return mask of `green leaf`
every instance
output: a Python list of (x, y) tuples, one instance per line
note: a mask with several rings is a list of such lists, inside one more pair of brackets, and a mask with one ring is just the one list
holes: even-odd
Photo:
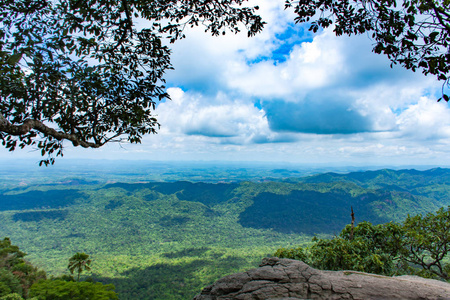
[(432, 32), (429, 36), (430, 40), (433, 41), (434, 41), (439, 33), (440, 32)]
[(22, 57), (22, 53), (16, 53), (12, 55), (8, 58), (7, 63), (11, 65), (15, 65), (20, 61)]

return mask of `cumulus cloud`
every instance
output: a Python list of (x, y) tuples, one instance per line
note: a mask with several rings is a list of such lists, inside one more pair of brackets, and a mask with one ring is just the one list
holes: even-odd
[(444, 102), (437, 102), (426, 97), (421, 97), (417, 104), (411, 105), (400, 114), (397, 122), (401, 136), (411, 138), (418, 140), (434, 140), (436, 141), (445, 140), (446, 142), (450, 140), (450, 109), (448, 104)]
[(239, 144), (254, 143), (275, 142), (292, 140), (285, 135), (281, 135), (271, 132), (264, 111), (256, 107), (252, 104), (238, 99), (231, 99), (225, 94), (220, 92), (212, 97), (196, 93), (185, 92), (179, 88), (170, 88), (168, 91), (173, 101), (168, 101), (159, 105), (157, 111), (160, 122), (163, 124), (162, 133), (181, 133), (190, 136), (200, 136), (212, 138), (220, 138), (219, 143)]
[[(323, 158), (352, 160), (356, 157), (362, 161), (367, 159), (394, 162), (399, 158), (405, 161), (412, 157), (434, 158), (436, 153), (447, 153), (444, 140), (449, 137), (448, 132), (449, 109), (443, 104), (437, 104), (432, 100), (439, 85), (434, 78), (421, 75), (395, 66), (391, 69), (389, 60), (384, 56), (372, 53), (372, 43), (367, 36), (349, 37), (336, 37), (331, 28), (314, 35), (305, 30), (306, 26), (293, 25), (293, 13), (283, 10), (283, 0), (275, 1), (258, 1), (263, 17), (268, 23), (262, 34), (250, 39), (243, 35), (228, 35), (217, 38), (206, 36), (200, 28), (188, 32), (188, 38), (175, 45), (173, 59), (175, 70), (169, 75), (168, 80), (173, 101), (160, 104), (157, 111), (162, 125), (161, 135), (204, 152), (233, 153), (254, 159), (264, 159), (278, 155), (276, 159), (303, 160), (319, 161)], [(429, 141), (427, 145), (421, 144), (425, 140)]]
[(259, 57), (270, 56), (279, 47), (280, 39), (275, 36), (284, 32), (294, 17), (292, 12), (283, 10), (284, 0), (274, 0), (270, 1), (249, 1), (248, 6), (260, 5), (259, 13), (264, 16), (264, 20), (268, 23), (262, 32), (254, 37), (248, 38), (244, 28), (240, 34), (229, 33), (223, 36), (212, 37), (209, 33), (205, 33), (201, 26), (186, 29), (187, 38), (170, 45), (173, 50), (171, 58), (175, 71), (168, 72), (166, 78), (170, 86), (214, 94), (218, 90), (227, 89), (228, 84), (224, 76), (236, 62), (253, 60)]
[[(293, 15), (282, 10), (282, 1), (262, 1), (261, 11), (268, 23), (264, 32), (253, 39), (248, 39), (244, 36), (228, 36), (210, 39), (196, 30), (181, 48), (175, 48), (174, 65), (177, 71), (170, 84), (183, 88), (178, 90), (172, 89), (174, 101), (165, 103), (158, 108), (161, 122), (169, 132), (214, 145), (232, 145), (259, 148), (264, 144), (276, 151), (285, 152), (285, 156), (293, 156), (300, 144), (304, 156), (314, 156), (320, 153), (332, 157), (329, 144), (339, 147), (339, 157), (365, 156), (393, 157), (404, 155), (428, 155), (431, 148), (427, 150), (416, 141), (421, 139), (438, 140), (446, 136), (447, 130), (445, 126), (429, 134), (436, 124), (423, 123), (418, 130), (408, 129), (420, 125), (425, 114), (434, 115), (436, 111), (430, 103), (417, 102), (420, 97), (428, 93), (431, 98), (438, 85), (434, 78), (422, 76), (399, 67), (390, 68), (390, 63), (386, 57), (372, 53), (372, 43), (366, 36), (352, 37), (338, 37), (329, 29), (312, 36), (304, 27), (292, 24)], [(446, 115), (438, 118), (443, 125)]]
[(175, 70), (167, 73), (167, 84), (172, 100), (158, 104), (156, 113), (162, 126), (159, 134), (145, 137), (141, 145), (125, 145), (116, 151), (111, 150), (115, 145), (108, 146), (108, 153), (123, 153), (123, 148), (135, 158), (286, 161), (307, 162), (329, 162), (346, 161), (352, 163), (396, 163), (439, 162), (450, 153), (450, 109), (446, 103), (436, 103), (440, 86), (435, 79), (397, 67), (391, 69), (389, 60), (384, 56), (372, 53), (372, 42), (367, 36), (349, 37), (336, 37), (331, 28), (313, 35), (303, 26), (293, 24), (294, 13), (284, 10), (284, 0), (255, 0), (249, 5), (259, 5), (261, 15), (268, 24), (262, 33), (250, 39), (244, 34), (210, 37), (201, 27), (187, 30), (187, 38), (169, 46), (173, 49), (172, 62)]
[(249, 64), (244, 60), (234, 62), (226, 72), (226, 78), (230, 89), (237, 89), (248, 95), (259, 97), (266, 99), (275, 98), (285, 98), (291, 100), (301, 99), (300, 95), (304, 95), (309, 91), (331, 85), (341, 76), (343, 67), (340, 40), (330, 37), (332, 33), (326, 32), (321, 35), (316, 36), (312, 42), (303, 42), (298, 45), (294, 45), (285, 61), (281, 63), (277, 63), (273, 60), (264, 60), (257, 63)]
[(371, 53), (372, 45), (366, 36), (354, 37), (336, 37), (330, 28), (315, 36), (312, 40), (293, 45), (287, 40), (288, 48), (292, 46), (285, 60), (280, 60), (274, 57), (255, 61), (250, 63), (242, 57), (231, 61), (223, 74), (229, 91), (238, 91), (250, 98), (258, 98), (266, 113), (271, 130), (278, 132), (295, 132), (319, 134), (352, 134), (360, 132), (392, 131), (397, 129), (394, 111), (416, 102), (419, 96), (427, 91), (436, 89), (436, 80), (396, 67), (390, 69), (388, 58)]

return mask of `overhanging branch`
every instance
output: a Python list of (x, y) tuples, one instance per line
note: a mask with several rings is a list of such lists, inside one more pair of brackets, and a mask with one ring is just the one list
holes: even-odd
[(13, 136), (19, 136), (24, 135), (28, 133), (33, 129), (38, 131), (42, 133), (47, 136), (51, 136), (58, 140), (67, 140), (71, 141), (74, 146), (80, 146), (86, 148), (98, 148), (105, 144), (108, 141), (115, 137), (119, 136), (121, 134), (118, 134), (104, 142), (100, 142), (94, 143), (88, 142), (81, 139), (74, 134), (70, 134), (59, 131), (49, 127), (42, 122), (38, 120), (32, 119), (27, 119), (20, 125), (14, 125), (9, 122), (1, 113), (0, 115), (0, 132), (3, 132)]

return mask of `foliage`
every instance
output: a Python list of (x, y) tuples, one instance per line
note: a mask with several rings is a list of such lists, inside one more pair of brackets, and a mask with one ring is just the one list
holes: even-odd
[(31, 287), (30, 296), (35, 297), (40, 300), (83, 300), (87, 299), (94, 300), (103, 300), (118, 299), (117, 295), (114, 291), (114, 286), (110, 284), (108, 285), (104, 285), (100, 283), (86, 282), (79, 282), (67, 281), (56, 279), (58, 280), (42, 280), (35, 284)]
[[(175, 182), (164, 184), (155, 183), (114, 186), (79, 186), (75, 189), (59, 186), (46, 186), (34, 187), (15, 194), (15, 200), (32, 195), (35, 188), (58, 197), (57, 188), (62, 198), (70, 192), (80, 194), (63, 209), (68, 212), (64, 219), (40, 218), (23, 220), (14, 217), (19, 211), (6, 210), (0, 213), (0, 222), (4, 223), (5, 233), (20, 239), (20, 243), (33, 257), (33, 261), (42, 265), (54, 275), (59, 275), (66, 270), (65, 257), (70, 257), (77, 251), (89, 253), (97, 265), (91, 276), (104, 283), (114, 283), (120, 299), (148, 299), (148, 295), (153, 295), (152, 299), (190, 299), (204, 287), (223, 276), (257, 266), (262, 258), (281, 245), (306, 242), (309, 238), (299, 235), (290, 235), (263, 229), (243, 228), (237, 221), (239, 215), (250, 203), (246, 196), (235, 197), (235, 188), (241, 184), (205, 184), (199, 185), (183, 182)], [(32, 201), (25, 211), (48, 212), (58, 208), (47, 209), (40, 198), (36, 200), (37, 207), (32, 208)]]
[[(344, 34), (349, 35), (356, 34), (371, 33), (376, 43), (373, 49), (374, 53), (382, 53), (388, 56), (391, 61), (413, 71), (420, 69), (426, 74), (436, 75), (439, 80), (443, 80), (448, 86), (449, 82), (450, 62), (450, 2), (446, 0), (410, 0), (406, 1), (386, 0), (346, 0), (342, 1), (326, 0), (286, 0), (286, 7), (294, 7), (294, 11), (298, 16), (294, 19), (298, 23), (308, 22), (312, 20), (310, 30), (316, 32), (320, 27), (325, 28), (334, 23), (334, 31), (338, 36)], [(448, 102), (448, 94), (442, 97)]]
[(23, 294), (23, 289), (21, 286), (20, 281), (10, 270), (2, 269), (0, 271), (0, 294), (1, 296), (10, 294), (11, 293), (16, 293)]
[[(12, 245), (9, 238), (5, 238), (0, 243), (0, 300), (21, 300), (25, 299), (44, 300), (83, 299), (99, 300), (118, 299), (113, 285), (104, 285), (100, 283), (86, 282), (74, 282), (72, 277), (65, 276), (61, 279), (51, 280), (45, 280), (46, 276), (45, 272), (38, 269), (23, 259), (26, 254), (19, 250), (18, 246)], [(90, 263), (89, 256), (83, 253), (76, 253), (70, 260), (69, 269), (72, 271), (77, 270), (79, 275)], [(63, 279), (65, 278), (69, 279), (69, 281)]]
[(0, 297), (0, 300), (24, 300), (21, 296), (21, 295), (16, 293), (12, 293), (2, 297)]
[(411, 273), (426, 277), (439, 277), (445, 280), (449, 280), (450, 265), (446, 257), (450, 251), (450, 209), (441, 208), (436, 213), (429, 213), (425, 216), (419, 215), (407, 217), (403, 224), (390, 223), (374, 225), (368, 222), (359, 223), (353, 230), (353, 239), (351, 235), (351, 226), (347, 225), (342, 231), (340, 235), (330, 239), (323, 239), (313, 238), (313, 244), (307, 249), (280, 249), (273, 255), (284, 258), (299, 259), (319, 269), (332, 270), (351, 270), (388, 275)]
[[(35, 264), (42, 266), (52, 275), (67, 274), (67, 258), (78, 252), (89, 253), (96, 267), (89, 275), (95, 280), (106, 284), (113, 283), (120, 299), (190, 299), (202, 289), (224, 275), (246, 270), (257, 266), (262, 258), (269, 255), (282, 246), (288, 249), (300, 246), (308, 257), (311, 236), (297, 233), (284, 233), (280, 230), (283, 220), (303, 222), (305, 228), (313, 232), (321, 232), (322, 239), (335, 232), (339, 233), (348, 220), (348, 211), (339, 215), (335, 213), (339, 205), (352, 205), (368, 211), (375, 209), (389, 220), (403, 222), (408, 213), (413, 214), (434, 211), (445, 204), (450, 204), (450, 196), (448, 187), (449, 169), (421, 172), (384, 170), (375, 172), (362, 172), (347, 174), (345, 178), (336, 176), (330, 177), (330, 182), (304, 182), (292, 179), (288, 182), (246, 182), (226, 184), (220, 183), (163, 182), (99, 184), (73, 182), (66, 174), (58, 173), (50, 178), (48, 170), (38, 170), (47, 177), (46, 184), (33, 185), (0, 191), (2, 233), (14, 237), (14, 241), (30, 255), (26, 257)], [(284, 207), (273, 205), (260, 216), (270, 216), (271, 223), (277, 226), (259, 228), (242, 226), (239, 222), (242, 215), (259, 201), (261, 195), (266, 197), (267, 203), (287, 200), (292, 207), (290, 214), (282, 218), (274, 218)], [(143, 177), (136, 177), (120, 170), (120, 175), (129, 182), (148, 181)], [(170, 180), (193, 174), (187, 169), (180, 174), (171, 173)], [(86, 178), (99, 179), (104, 174), (84, 172)], [(293, 196), (300, 195), (316, 195), (321, 197), (305, 197), (305, 202), (297, 201)], [(65, 218), (53, 218), (56, 211), (65, 211)], [(327, 197), (341, 202), (323, 206)], [(318, 221), (325, 220), (322, 231), (316, 231)], [(326, 230), (325, 224), (336, 226), (337, 230)], [(325, 207), (319, 215), (312, 207)], [(357, 219), (364, 213), (357, 209), (356, 214)], [(256, 215), (252, 220), (266, 221)], [(16, 205), (19, 201), (27, 204), (22, 206)], [(366, 227), (367, 236), (373, 235)], [(201, 180), (201, 173), (194, 174)], [(371, 194), (377, 197), (363, 197)], [(49, 182), (62, 182), (55, 185)], [(25, 212), (29, 217), (23, 218)]]
[(298, 248), (293, 248), (289, 249), (283, 248), (278, 249), (274, 254), (274, 256), (281, 258), (285, 258), (294, 259), (306, 262), (308, 258), (304, 248), (300, 247), (296, 247)]
[(437, 213), (429, 213), (425, 216), (419, 215), (409, 217), (404, 221), (405, 239), (404, 244), (408, 251), (404, 259), (408, 262), (420, 266), (423, 270), (419, 273), (423, 276), (429, 277), (438, 276), (443, 279), (450, 280), (450, 263), (446, 260), (447, 256), (450, 251), (450, 208), (445, 209), (441, 208)]
[(360, 222), (354, 229), (353, 238), (350, 238), (350, 225), (346, 226), (339, 236), (332, 239), (323, 239), (313, 238), (313, 244), (307, 249), (298, 248), (294, 249), (278, 249), (274, 256), (284, 258), (299, 259), (319, 269), (334, 270), (352, 270), (389, 275), (395, 274), (396, 270), (395, 261), (402, 250), (400, 240), (402, 236), (402, 232), (400, 226), (394, 223), (389, 223), (377, 225), (373, 225), (368, 222)]
[[(141, 0), (137, 1), (123, 0), (118, 1), (96, 0), (83, 1), (71, 0), (1, 0), (0, 5), (0, 105), (0, 138), (6, 148), (12, 151), (17, 147), (23, 148), (29, 145), (36, 145), (43, 155), (49, 155), (42, 163), (54, 163), (54, 156), (62, 155), (63, 140), (68, 140), (75, 146), (97, 148), (111, 141), (122, 141), (122, 137), (132, 143), (139, 143), (144, 134), (155, 133), (159, 125), (152, 112), (155, 107), (155, 101), (168, 98), (164, 85), (164, 72), (171, 68), (170, 50), (164, 43), (164, 38), (173, 42), (184, 37), (183, 28), (202, 25), (213, 35), (224, 34), (227, 29), (233, 32), (240, 32), (240, 23), (245, 26), (250, 36), (260, 31), (264, 25), (260, 17), (254, 14), (254, 9), (241, 7), (245, 0), (220, 1), (157, 1)], [(145, 22), (146, 27), (139, 26)]]
[(314, 243), (310, 249), (310, 258), (314, 266), (320, 269), (339, 270), (354, 270), (379, 274), (392, 275), (396, 273), (396, 261), (401, 251), (400, 243), (402, 235), (402, 230), (397, 224), (393, 223), (374, 225), (368, 222), (361, 222), (354, 229), (354, 236), (350, 239), (350, 227), (348, 224), (339, 236), (333, 239), (313, 239)]
[[(332, 185), (310, 186), (303, 185), (299, 190), (293, 190), (286, 194), (275, 194), (271, 192), (264, 192), (259, 194), (253, 198), (253, 204), (240, 214), (239, 223), (246, 227), (261, 228), (271, 228), (278, 231), (286, 233), (294, 233), (317, 234), (326, 233), (330, 234), (339, 230), (347, 223), (346, 213), (348, 207), (353, 206), (357, 212), (361, 212), (360, 219), (368, 219), (376, 223), (384, 222), (389, 220), (382, 214), (378, 215), (373, 208), (373, 202), (381, 201), (391, 198), (390, 193), (375, 191), (366, 191), (354, 197), (343, 188)], [(323, 212), (322, 214), (316, 214), (317, 210)], [(353, 186), (353, 190), (359, 187)]]
[(89, 254), (83, 253), (78, 252), (72, 256), (69, 260), (69, 263), (68, 268), (72, 275), (73, 274), (75, 270), (78, 274), (77, 280), (79, 281), (80, 277), (80, 275), (84, 270), (88, 271), (91, 269), (90, 266), (93, 260), (89, 259)]
[(16, 264), (20, 264), (24, 263), (23, 257), (27, 254), (21, 251), (20, 251), (18, 246), (14, 245), (11, 244), (11, 240), (7, 237), (6, 237), (1, 241), (0, 242), (0, 254), (1, 262), (0, 266), (10, 268), (16, 265)]
[(22, 297), (27, 297), (30, 287), (36, 282), (41, 279), (46, 278), (45, 272), (35, 267), (28, 262), (24, 260), (25, 253), (19, 250), (19, 247), (11, 244), (11, 240), (8, 238), (4, 238), (0, 243), (0, 297), (16, 297), (14, 296), (10, 296), (11, 293), (20, 295)]
[[(12, 293), (2, 297), (0, 297), (0, 300), (24, 300), (24, 299), (21, 295), (16, 293)], [(33, 298), (29, 298), (29, 297), (25, 299), (32, 300), (38, 300), (38, 299), (34, 297)]]
[(247, 257), (240, 254), (236, 256), (229, 253), (210, 251), (202, 255), (191, 254), (194, 256), (175, 259), (169, 261), (156, 263), (146, 267), (138, 266), (125, 271), (119, 278), (106, 278), (94, 277), (95, 280), (100, 280), (106, 283), (113, 283), (117, 289), (125, 292), (119, 294), (120, 300), (151, 299), (191, 299), (204, 287), (211, 284), (219, 278), (232, 273), (245, 270), (254, 266), (261, 261), (261, 258), (256, 258), (249, 262)]

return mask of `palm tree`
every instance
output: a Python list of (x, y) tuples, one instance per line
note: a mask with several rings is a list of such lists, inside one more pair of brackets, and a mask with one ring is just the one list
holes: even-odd
[(90, 269), (90, 265), (92, 262), (91, 258), (90, 260), (88, 254), (84, 253), (77, 252), (76, 254), (69, 259), (69, 263), (68, 268), (72, 275), (76, 269), (78, 274), (78, 278), (77, 281), (79, 281), (80, 275), (83, 270), (89, 271)]

